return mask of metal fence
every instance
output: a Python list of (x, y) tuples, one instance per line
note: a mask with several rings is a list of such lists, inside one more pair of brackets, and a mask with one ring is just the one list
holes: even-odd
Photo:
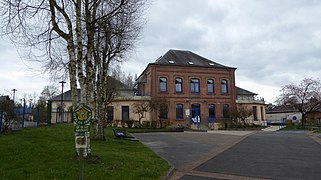
[(29, 128), (47, 125), (51, 122), (49, 121), (51, 112), (50, 113), (50, 109), (47, 105), (45, 108), (37, 107), (30, 107), (26, 106), (24, 107), (19, 106), (21, 107), (15, 107), (14, 112), (14, 118), (10, 119), (5, 119), (4, 112), (0, 112), (0, 134), (1, 132), (2, 134), (6, 127), (9, 130), (19, 130), (23, 128)]

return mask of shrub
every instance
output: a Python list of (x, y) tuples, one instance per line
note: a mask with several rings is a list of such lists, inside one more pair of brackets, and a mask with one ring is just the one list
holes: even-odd
[(121, 120), (114, 120), (113, 123), (113, 127), (118, 127), (119, 125), (120, 123), (121, 125)]
[(293, 121), (291, 120), (287, 120), (286, 122), (286, 126), (293, 127), (294, 125)]
[(132, 128), (136, 128), (139, 127), (139, 121), (137, 120), (133, 120), (133, 124)]
[(153, 129), (157, 128), (157, 121), (152, 121), (150, 122), (151, 128), (155, 128)]
[(124, 122), (127, 124), (128, 128), (132, 128), (134, 123), (134, 120), (129, 120)]
[(142, 124), (142, 128), (150, 128), (151, 126), (150, 121), (143, 121)]

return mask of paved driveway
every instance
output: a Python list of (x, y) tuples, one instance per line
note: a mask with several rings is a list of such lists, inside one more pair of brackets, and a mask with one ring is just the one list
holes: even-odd
[[(321, 145), (314, 140), (304, 131), (282, 131), (278, 132), (263, 132), (247, 134), (205, 133), (164, 133), (142, 134), (135, 134), (135, 136), (161, 156), (168, 160), (177, 169), (171, 174), (170, 179), (245, 179), (321, 179)], [(314, 139), (321, 140), (319, 139), (314, 136)]]
[(240, 143), (194, 169), (197, 171), (214, 173), (229, 174), (240, 176), (254, 177), (270, 179), (287, 179), (291, 180), (298, 179), (312, 180), (321, 178), (321, 146), (307, 135), (306, 132), (298, 131), (280, 131), (282, 132), (264, 133), (258, 133), (248, 137)]
[(189, 171), (194, 168), (210, 159), (216, 155), (226, 150), (234, 145), (243, 139), (247, 136), (253, 132), (218, 131), (213, 133), (199, 132), (183, 132), (173, 133), (138, 133), (133, 135), (137, 138), (143, 143), (149, 147), (158, 154), (165, 159), (175, 168), (176, 172), (182, 172)]

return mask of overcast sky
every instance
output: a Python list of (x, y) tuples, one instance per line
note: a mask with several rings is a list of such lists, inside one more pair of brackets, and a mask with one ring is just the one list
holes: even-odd
[[(147, 11), (145, 17), (147, 22), (141, 35), (141, 39), (132, 57), (124, 65), (124, 70), (133, 74), (140, 74), (150, 62), (154, 62), (159, 56), (163, 55), (170, 49), (188, 50), (221, 64), (237, 68), (236, 73), (236, 85), (240, 87), (256, 93), (268, 102), (273, 103), (279, 93), (281, 86), (292, 83), (298, 83), (304, 78), (310, 77), (316, 79), (321, 77), (321, 1), (317, 0), (209, 0), (196, 1), (192, 0), (154, 0)], [(24, 93), (33, 94), (40, 94), (44, 86), (53, 83), (59, 86), (59, 82), (51, 82), (46, 75), (42, 74), (34, 68), (32, 63), (25, 62), (20, 59), (13, 45), (3, 39), (0, 43), (1, 64), (0, 79), (0, 94), (9, 94), (13, 88), (18, 89), (17, 95), (22, 97)]]

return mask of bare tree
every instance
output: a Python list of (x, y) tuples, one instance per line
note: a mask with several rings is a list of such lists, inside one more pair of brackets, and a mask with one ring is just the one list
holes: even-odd
[(95, 118), (102, 125), (101, 121), (105, 121), (102, 107), (107, 103), (100, 99), (107, 100), (113, 96), (113, 92), (109, 95), (105, 88), (108, 84), (108, 75), (112, 62), (122, 62), (126, 53), (133, 49), (136, 42), (139, 36), (143, 23), (141, 16), (144, 9), (145, 0), (43, 0), (39, 1), (25, 0), (4, 0), (1, 5), (0, 14), (3, 34), (9, 35), (10, 39), (17, 44), (28, 48), (30, 57), (39, 59), (47, 70), (51, 71), (55, 71), (59, 70), (68, 72), (72, 96), (73, 108), (78, 105), (77, 88), (78, 82), (81, 89), (81, 103), (89, 104), (95, 111)]
[(315, 80), (311, 78), (307, 78), (302, 80), (300, 84), (297, 85), (293, 84), (286, 85), (282, 87), (281, 92), (282, 92), (277, 101), (279, 105), (284, 104), (286, 104), (291, 106), (297, 109), (302, 115), (302, 125), (303, 127), (306, 120), (306, 115), (310, 113), (315, 112), (321, 109), (321, 84), (319, 80)]
[(40, 95), (39, 100), (39, 101), (43, 101), (44, 102), (51, 99), (55, 96), (58, 95), (59, 91), (58, 87), (53, 85), (48, 85), (46, 86), (45, 86)]
[(239, 120), (244, 124), (242, 125), (247, 125), (246, 120), (249, 117), (253, 114), (252, 110), (244, 107), (242, 105), (241, 107), (233, 109), (232, 111), (231, 109), (231, 117), (235, 123), (238, 123), (238, 119)]
[(135, 82), (134, 76), (129, 72), (129, 73), (124, 72), (121, 67), (120, 64), (116, 64), (118, 65), (112, 67), (112, 69), (111, 76), (112, 76), (116, 79), (130, 87), (133, 87)]
[[(39, 122), (41, 123), (45, 123), (48, 119), (48, 112), (47, 101), (50, 100), (57, 95), (58, 95), (59, 91), (58, 87), (53, 85), (46, 85), (42, 91), (36, 104), (37, 108), (33, 110), (39, 112)], [(61, 107), (60, 103), (58, 107), (59, 109), (59, 116), (61, 116)]]
[(169, 108), (169, 104), (168, 100), (164, 97), (155, 97), (157, 98), (152, 98), (150, 102), (150, 111), (152, 111), (153, 112), (155, 116), (151, 118), (156, 118), (158, 121), (161, 129), (163, 126), (162, 119), (167, 119)]
[(150, 102), (148, 101), (144, 101), (142, 102), (138, 102), (133, 104), (133, 112), (137, 114), (139, 118), (139, 126), (141, 129), (142, 125), (142, 122), (141, 122), (144, 117), (145, 117), (147, 112), (151, 109)]

